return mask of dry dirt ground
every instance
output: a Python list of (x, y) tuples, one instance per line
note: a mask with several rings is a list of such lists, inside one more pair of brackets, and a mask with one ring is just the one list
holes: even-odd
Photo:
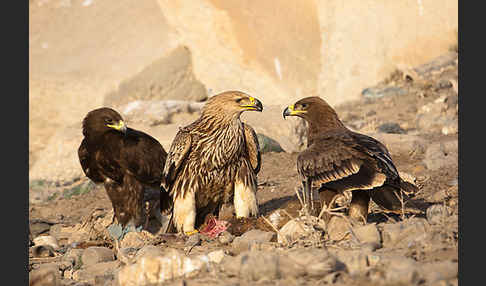
[[(261, 218), (244, 222), (232, 221), (229, 230), (233, 242), (224, 241), (220, 238), (202, 240), (201, 244), (193, 248), (190, 255), (200, 255), (223, 249), (225, 258), (220, 262), (211, 262), (209, 267), (184, 277), (178, 277), (165, 281), (168, 285), (457, 285), (458, 241), (458, 227), (457, 100), (457, 56), (449, 56), (409, 71), (398, 71), (376, 86), (364, 91), (361, 99), (335, 107), (344, 123), (354, 130), (371, 135), (385, 143), (389, 148), (395, 163), (400, 172), (419, 187), (419, 192), (412, 197), (420, 209), (420, 213), (389, 214), (372, 203), (367, 225), (371, 225), (380, 233), (377, 240), (367, 244), (368, 236), (358, 234), (359, 225), (351, 226), (341, 219), (320, 229), (314, 225), (313, 232), (321, 235), (304, 235), (290, 243), (279, 243), (275, 234), (258, 243), (248, 242), (250, 251), (242, 259), (242, 239), (236, 239), (253, 228), (275, 233), (264, 217), (278, 229), (292, 217), (298, 217), (298, 202), (295, 191), (300, 184), (296, 169), (296, 153), (272, 152), (263, 154), (263, 164), (259, 176), (258, 196)], [(74, 186), (31, 186), (31, 188), (58, 188), (57, 193), (44, 202), (30, 205), (29, 210), (32, 238), (49, 235), (56, 238), (59, 248), (41, 250), (29, 244), (29, 270), (32, 285), (40, 285), (51, 268), (60, 285), (116, 285), (123, 282), (116, 272), (130, 264), (110, 240), (93, 233), (101, 229), (93, 226), (90, 233), (82, 233), (90, 223), (95, 224), (100, 217), (109, 217), (111, 204), (103, 188), (93, 186), (83, 179)], [(245, 268), (274, 263), (267, 255), (283, 254), (296, 249), (325, 250), (339, 262), (327, 272), (312, 275), (310, 270), (292, 276), (292, 267), (279, 260), (275, 269), (262, 273)], [(106, 267), (104, 273), (97, 273), (86, 263), (73, 262), (66, 264), (65, 256), (79, 248), (78, 257), (91, 246), (100, 246), (112, 250), (115, 256), (102, 262), (98, 261), (99, 269)], [(156, 235), (140, 243), (125, 243), (126, 247), (136, 251), (149, 244), (166, 251), (171, 248), (183, 251), (184, 243), (179, 239), (162, 239)], [(238, 257), (241, 269), (235, 272), (227, 265), (234, 264)], [(249, 258), (252, 251), (259, 254), (263, 262)], [(339, 204), (345, 206), (348, 198), (344, 196)], [(244, 263), (249, 259), (255, 262), (249, 266)], [(344, 215), (345, 209), (336, 212)], [(310, 264), (321, 258), (316, 257)], [(280, 221), (275, 220), (278, 213)]]

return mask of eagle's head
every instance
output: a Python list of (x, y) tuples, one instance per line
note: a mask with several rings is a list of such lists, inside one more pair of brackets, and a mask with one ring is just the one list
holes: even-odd
[(83, 121), (83, 135), (86, 137), (95, 137), (98, 135), (104, 134), (105, 132), (115, 130), (125, 134), (127, 129), (126, 125), (121, 116), (118, 112), (111, 108), (103, 107), (90, 111), (85, 117)]
[(321, 130), (329, 130), (339, 128), (343, 128), (344, 126), (338, 117), (337, 113), (335, 111), (326, 101), (319, 97), (315, 96), (303, 98), (285, 108), (283, 112), (283, 117), (290, 116), (296, 116), (302, 118), (307, 121), (310, 125), (311, 129)]
[(203, 109), (203, 114), (208, 113), (218, 113), (223, 116), (226, 115), (230, 116), (239, 115), (245, 111), (255, 111), (262, 112), (263, 108), (261, 101), (256, 98), (249, 95), (243, 92), (237, 91), (227, 91), (222, 93), (215, 95), (209, 98), (205, 105)]

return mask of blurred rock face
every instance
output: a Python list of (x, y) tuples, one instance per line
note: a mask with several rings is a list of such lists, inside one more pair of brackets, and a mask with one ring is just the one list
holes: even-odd
[[(198, 102), (224, 90), (241, 90), (259, 98), (265, 106), (273, 106), (275, 112), (302, 97), (316, 95), (323, 97), (333, 106), (359, 97), (362, 89), (376, 83), (398, 68), (403, 69), (422, 64), (443, 53), (457, 43), (458, 12), (457, 1), (419, 1), (411, 3), (354, 0), (343, 5), (339, 0), (328, 1), (304, 0), (297, 5), (291, 0), (274, 2), (262, 1), (211, 0), (205, 1), (141, 1), (117, 0), (93, 1), (85, 5), (79, 2), (34, 0), (29, 2), (29, 168), (35, 178), (50, 176), (55, 171), (44, 173), (50, 165), (55, 167), (55, 161), (42, 154), (49, 145), (51, 152), (76, 148), (82, 119), (87, 112), (102, 105), (120, 108), (137, 100), (148, 101), (175, 100)], [(281, 118), (274, 118), (270, 125), (254, 128), (274, 138), (296, 133), (297, 124), (289, 122), (280, 125)], [(190, 121), (185, 116), (182, 121), (172, 120), (165, 130), (154, 130), (167, 136), (162, 140), (169, 143), (174, 134), (167, 134)], [(280, 142), (285, 151), (297, 151), (303, 142)], [(63, 134), (71, 134), (74, 146), (61, 147)], [(74, 169), (78, 159), (71, 156), (69, 159)], [(148, 126), (141, 124), (138, 128), (148, 132)]]

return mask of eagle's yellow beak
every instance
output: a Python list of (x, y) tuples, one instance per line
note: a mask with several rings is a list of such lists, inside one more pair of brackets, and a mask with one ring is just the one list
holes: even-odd
[(245, 110), (253, 110), (257, 111), (262, 112), (263, 108), (263, 106), (261, 102), (257, 99), (253, 97), (249, 96), (248, 98), (250, 102), (250, 104), (243, 105), (239, 105)]
[(116, 130), (120, 131), (125, 134), (127, 129), (126, 124), (125, 125), (124, 121), (120, 120), (117, 124), (107, 124), (107, 126)]
[(294, 116), (308, 112), (304, 110), (295, 110), (295, 109), (294, 105), (289, 105), (288, 107), (284, 109), (283, 114), (283, 116), (284, 120), (286, 116)]

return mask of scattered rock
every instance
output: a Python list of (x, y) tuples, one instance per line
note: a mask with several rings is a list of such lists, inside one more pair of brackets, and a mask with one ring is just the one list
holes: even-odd
[(260, 148), (261, 153), (274, 152), (285, 152), (277, 141), (263, 134), (257, 134), (258, 141)]
[(275, 233), (271, 232), (264, 231), (256, 229), (254, 229), (245, 233), (239, 237), (234, 238), (232, 243), (233, 251), (236, 253), (240, 253), (244, 251), (250, 250), (253, 244), (256, 244), (268, 242), (274, 237)]
[(285, 244), (292, 243), (300, 239), (319, 239), (323, 237), (326, 226), (323, 220), (318, 220), (317, 217), (309, 216), (311, 217), (302, 216), (289, 220), (279, 231), (277, 238), (277, 242)]
[(38, 258), (52, 257), (55, 256), (55, 252), (53, 248), (51, 246), (47, 245), (37, 245), (39, 246), (34, 246), (32, 249), (32, 253), (33, 257)]
[(458, 119), (455, 119), (451, 120), (447, 120), (446, 123), (445, 121), (441, 130), (442, 134), (446, 135), (453, 134), (457, 134), (458, 132)]
[(448, 260), (444, 261), (426, 263), (420, 266), (420, 271), (419, 269), (421, 275), (425, 280), (427, 284), (431, 284), (440, 281), (445, 280), (449, 280), (455, 278), (457, 278), (458, 274), (458, 263)]
[(382, 124), (377, 127), (377, 131), (385, 133), (396, 134), (404, 134), (407, 132), (397, 123), (392, 122), (388, 122)]
[(116, 276), (117, 284), (127, 286), (136, 285), (144, 285), (161, 283), (165, 281), (179, 277), (193, 277), (199, 273), (207, 270), (209, 259), (207, 255), (191, 256), (186, 256), (181, 252), (172, 248), (167, 248), (162, 256), (157, 256), (145, 255), (139, 258), (137, 262), (131, 265), (128, 265), (121, 268)]
[(113, 252), (111, 249), (104, 247), (100, 247), (92, 246), (94, 247), (90, 247), (86, 248), (82, 254), (81, 259), (84, 266), (88, 266), (102, 262), (114, 261), (115, 257)]
[(448, 213), (447, 207), (442, 204), (435, 204), (427, 208), (426, 213), (427, 221), (431, 224), (439, 224), (445, 221), (449, 215), (449, 211)]
[(120, 261), (109, 261), (107, 262), (102, 262), (86, 266), (83, 265), (83, 267), (72, 274), (72, 279), (76, 281), (86, 281), (92, 283), (94, 283), (96, 276), (114, 275), (115, 271), (120, 265)]
[(39, 236), (33, 239), (34, 245), (46, 245), (51, 246), (53, 250), (55, 250), (59, 249), (59, 245), (56, 238), (52, 236)]
[(147, 245), (137, 251), (135, 258), (136, 262), (137, 261), (141, 258), (147, 256), (160, 256), (164, 255), (165, 251), (160, 247), (159, 247), (152, 245)]
[(144, 240), (142, 238), (138, 232), (129, 232), (127, 233), (126, 233), (122, 240), (120, 242), (120, 247), (123, 248), (142, 248), (145, 244)]
[(405, 285), (415, 285), (420, 281), (420, 276), (418, 270), (417, 263), (413, 259), (400, 256), (395, 257), (389, 257), (382, 259), (382, 264), (386, 267), (385, 272), (385, 278), (386, 282), (390, 284)]
[(458, 140), (451, 140), (449, 141), (433, 143), (428, 147), (425, 153), (424, 163), (429, 170), (437, 170), (444, 167), (449, 166), (458, 165)]
[(221, 267), (227, 274), (245, 279), (253, 281), (283, 279), (293, 277), (300, 277), (306, 275), (312, 277), (322, 277), (330, 273), (339, 269), (340, 265), (337, 259), (333, 256), (329, 254), (327, 250), (320, 248), (315, 248), (311, 249), (293, 249), (284, 253), (280, 252), (256, 251), (246, 251), (235, 257), (224, 257)]
[(29, 286), (55, 286), (60, 285), (60, 281), (61, 277), (57, 264), (53, 263), (47, 263), (41, 265), (38, 269), (32, 270), (29, 274)]
[(210, 262), (212, 262), (218, 264), (222, 261), (225, 256), (226, 256), (223, 250), (220, 249), (220, 250), (213, 251), (207, 254), (208, 257)]
[(429, 224), (426, 219), (420, 218), (415, 217), (401, 222), (390, 224), (384, 224), (381, 234), (384, 247), (410, 247), (414, 243), (419, 242), (424, 239), (429, 228)]
[(363, 226), (357, 226), (352, 228), (352, 230), (354, 234), (359, 241), (359, 243), (369, 243), (372, 245), (380, 246), (381, 244), (381, 237), (375, 223), (370, 223), (372, 224), (367, 224)]
[(351, 225), (349, 223), (345, 218), (338, 216), (332, 216), (328, 223), (326, 230), (327, 230), (327, 234), (330, 240), (338, 241), (344, 239), (348, 236)]
[(218, 241), (222, 244), (228, 244), (234, 241), (234, 237), (230, 232), (226, 231), (223, 231), (218, 237)]
[(49, 232), (50, 229), (52, 225), (51, 223), (40, 221), (30, 221), (30, 230), (32, 237), (36, 238), (38, 236), (45, 233)]
[(364, 89), (361, 93), (365, 98), (373, 99), (380, 98), (386, 96), (402, 96), (407, 94), (408, 93), (405, 89), (398, 87), (392, 86), (390, 87), (373, 87)]
[(364, 275), (369, 268), (368, 258), (367, 254), (360, 250), (336, 250), (332, 252), (339, 261), (344, 264), (349, 274), (353, 276), (358, 275)]

